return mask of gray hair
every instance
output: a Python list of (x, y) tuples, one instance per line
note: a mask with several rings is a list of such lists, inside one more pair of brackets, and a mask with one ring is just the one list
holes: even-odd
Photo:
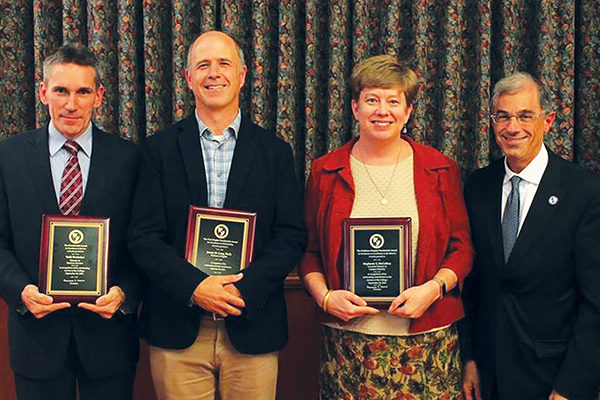
[(100, 86), (101, 82), (99, 68), (99, 62), (97, 57), (86, 47), (80, 46), (66, 45), (61, 47), (54, 53), (46, 58), (43, 63), (43, 80), (45, 84), (47, 84), (53, 67), (57, 64), (75, 64), (81, 66), (85, 66), (92, 67), (94, 71), (94, 83), (96, 88)]
[(492, 97), (491, 99), (492, 107), (495, 108), (499, 97), (508, 94), (513, 94), (532, 84), (537, 85), (539, 102), (542, 109), (546, 111), (552, 110), (553, 105), (550, 93), (546, 87), (544, 87), (540, 81), (529, 74), (524, 72), (517, 72), (505, 77), (496, 83), (494, 87)]
[[(245, 59), (243, 50), (239, 41), (232, 33), (227, 30), (217, 30), (213, 32), (220, 32), (232, 39), (235, 44), (236, 49), (238, 56), (240, 60), (239, 67), (241, 71), (245, 64)], [(191, 54), (194, 46), (198, 38), (204, 34), (211, 31), (206, 31), (197, 36), (195, 40), (192, 42), (188, 48), (187, 57), (187, 68), (190, 69), (191, 65)]]

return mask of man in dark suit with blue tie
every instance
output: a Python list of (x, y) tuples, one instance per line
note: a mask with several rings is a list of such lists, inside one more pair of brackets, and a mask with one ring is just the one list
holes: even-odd
[(472, 174), (465, 187), (465, 196), (470, 218), (476, 257), (472, 274), (465, 283), (464, 292), (466, 315), (460, 326), (461, 350), (465, 363), (463, 388), (467, 399), (525, 399), (529, 400), (596, 399), (600, 378), (600, 178), (557, 156), (544, 146), (543, 139), (553, 125), (555, 117), (549, 95), (538, 80), (525, 73), (517, 73), (500, 80), (495, 86), (492, 99), (492, 121), (496, 140), (506, 157)]
[[(14, 374), (18, 400), (75, 400), (77, 391), (81, 400), (107, 399), (116, 400), (131, 400), (139, 347), (135, 326), (135, 317), (139, 294), (137, 276), (126, 246), (126, 235), (130, 214), (130, 208), (140, 157), (136, 146), (116, 136), (103, 132), (91, 123), (93, 110), (101, 105), (104, 89), (100, 82), (97, 59), (87, 48), (64, 46), (44, 61), (43, 81), (39, 85), (39, 100), (49, 108), (50, 123), (41, 129), (19, 134), (0, 143), (0, 295), (9, 307), (9, 341), (11, 364)], [(109, 291), (94, 302), (55, 302), (51, 296), (41, 293), (38, 284), (42, 214), (60, 214), (110, 218)]]

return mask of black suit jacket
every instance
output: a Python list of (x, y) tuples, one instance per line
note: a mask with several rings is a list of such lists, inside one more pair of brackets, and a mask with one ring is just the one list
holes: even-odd
[(52, 180), (49, 157), (47, 128), (19, 134), (0, 143), (0, 295), (9, 306), (9, 339), (12, 368), (16, 373), (38, 379), (48, 378), (59, 372), (64, 365), (72, 331), (83, 367), (91, 377), (100, 378), (131, 370), (138, 358), (138, 343), (134, 317), (139, 295), (139, 284), (126, 245), (126, 234), (130, 216), (130, 207), (140, 159), (139, 151), (133, 144), (94, 127), (90, 168), (80, 215), (110, 217), (110, 261), (109, 286), (118, 285), (126, 294), (125, 308), (134, 312), (128, 316), (116, 313), (110, 321), (74, 305), (67, 309), (57, 311), (37, 320), (29, 311), (23, 315), (17, 313), (17, 307), (22, 306), (20, 295), (26, 284), (38, 284), (39, 252), (42, 214), (60, 214)]
[(484, 399), (488, 397), (495, 386), (500, 399), (547, 399), (553, 389), (570, 399), (593, 399), (600, 382), (600, 178), (549, 152), (549, 162), (507, 264), (504, 263), (500, 215), (502, 183), (505, 171), (502, 159), (472, 174), (465, 188), (465, 196), (471, 222), (472, 236), (476, 251), (476, 257), (472, 274), (465, 283), (464, 298), (467, 317), (460, 325), (462, 358), (475, 359), (482, 378)]
[[(197, 122), (193, 114), (148, 140), (143, 164), (136, 193), (129, 244), (134, 258), (150, 282), (144, 296), (141, 318), (142, 334), (152, 346), (179, 349), (189, 347), (197, 337), (200, 318), (205, 311), (190, 304), (194, 289), (207, 276), (184, 260), (187, 220), (190, 205), (207, 206), (207, 185)], [(246, 306), (242, 316), (226, 318), (226, 327), (233, 346), (242, 353), (257, 354), (274, 351), (283, 347), (287, 340), (287, 325), (283, 286), (284, 279), (301, 257), (305, 246), (305, 237), (298, 186), (295, 176), (291, 147), (271, 133), (251, 123), (248, 117), (244, 117), (239, 130), (229, 176), (224, 207), (257, 213), (253, 261), (243, 272), (244, 278), (235, 284), (243, 296)]]

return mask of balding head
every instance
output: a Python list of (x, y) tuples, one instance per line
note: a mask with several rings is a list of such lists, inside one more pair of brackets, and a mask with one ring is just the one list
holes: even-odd
[(209, 40), (212, 38), (219, 37), (223, 38), (224, 37), (230, 40), (235, 47), (237, 54), (239, 58), (239, 65), (240, 71), (245, 64), (245, 60), (243, 51), (239, 43), (236, 38), (226, 32), (214, 30), (205, 32), (199, 35), (189, 47), (187, 55), (187, 68), (189, 69), (191, 65), (191, 57), (193, 50), (197, 43), (203, 40)]
[(199, 36), (190, 47), (188, 59), (189, 66), (186, 70), (186, 79), (189, 87), (194, 93), (198, 115), (202, 117), (205, 122), (209, 115), (214, 118), (219, 113), (220, 119), (233, 120), (237, 114), (239, 106), (239, 94), (245, 82), (246, 67), (240, 57), (241, 51), (238, 45), (230, 35), (219, 31), (210, 31)]

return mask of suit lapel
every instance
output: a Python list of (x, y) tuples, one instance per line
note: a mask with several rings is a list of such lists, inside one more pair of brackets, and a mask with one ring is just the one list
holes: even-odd
[(93, 126), (92, 147), (92, 152), (90, 160), (90, 165), (87, 182), (81, 208), (81, 215), (92, 215), (98, 210), (98, 206), (106, 197), (105, 186), (112, 167), (112, 161), (113, 155), (110, 142), (107, 140), (106, 133)]
[(492, 256), (495, 263), (501, 270), (504, 266), (504, 255), (501, 222), (502, 186), (505, 173), (504, 168), (504, 162), (501, 160), (492, 165), (491, 178), (488, 182), (489, 186), (487, 190), (483, 190), (484, 197), (483, 202), (486, 208), (487, 222), (488, 232), (491, 244)]
[(190, 194), (194, 205), (203, 206), (207, 205), (208, 201), (208, 197), (206, 176), (198, 127), (194, 113), (179, 124), (178, 141), (179, 149), (184, 163)]
[(224, 207), (227, 208), (236, 203), (246, 181), (246, 176), (250, 173), (255, 155), (257, 150), (257, 146), (252, 135), (252, 127), (248, 117), (243, 116), (241, 125), (238, 134), (227, 185), (226, 197)]
[(49, 157), (48, 142), (48, 129), (46, 125), (46, 128), (42, 129), (34, 136), (29, 141), (31, 146), (30, 150), (25, 157), (27, 158), (26, 167), (29, 167), (30, 175), (43, 207), (46, 214), (60, 214), (52, 177)]
[[(554, 215), (560, 207), (560, 201), (566, 194), (559, 164), (555, 160), (555, 155), (548, 151), (549, 155), (549, 161), (524, 222), (508, 262), (507, 266), (518, 264), (520, 260), (523, 260), (527, 252), (536, 241), (539, 235), (547, 229), (547, 225), (552, 221)], [(549, 199), (552, 196), (556, 196), (558, 203), (550, 204)]]

